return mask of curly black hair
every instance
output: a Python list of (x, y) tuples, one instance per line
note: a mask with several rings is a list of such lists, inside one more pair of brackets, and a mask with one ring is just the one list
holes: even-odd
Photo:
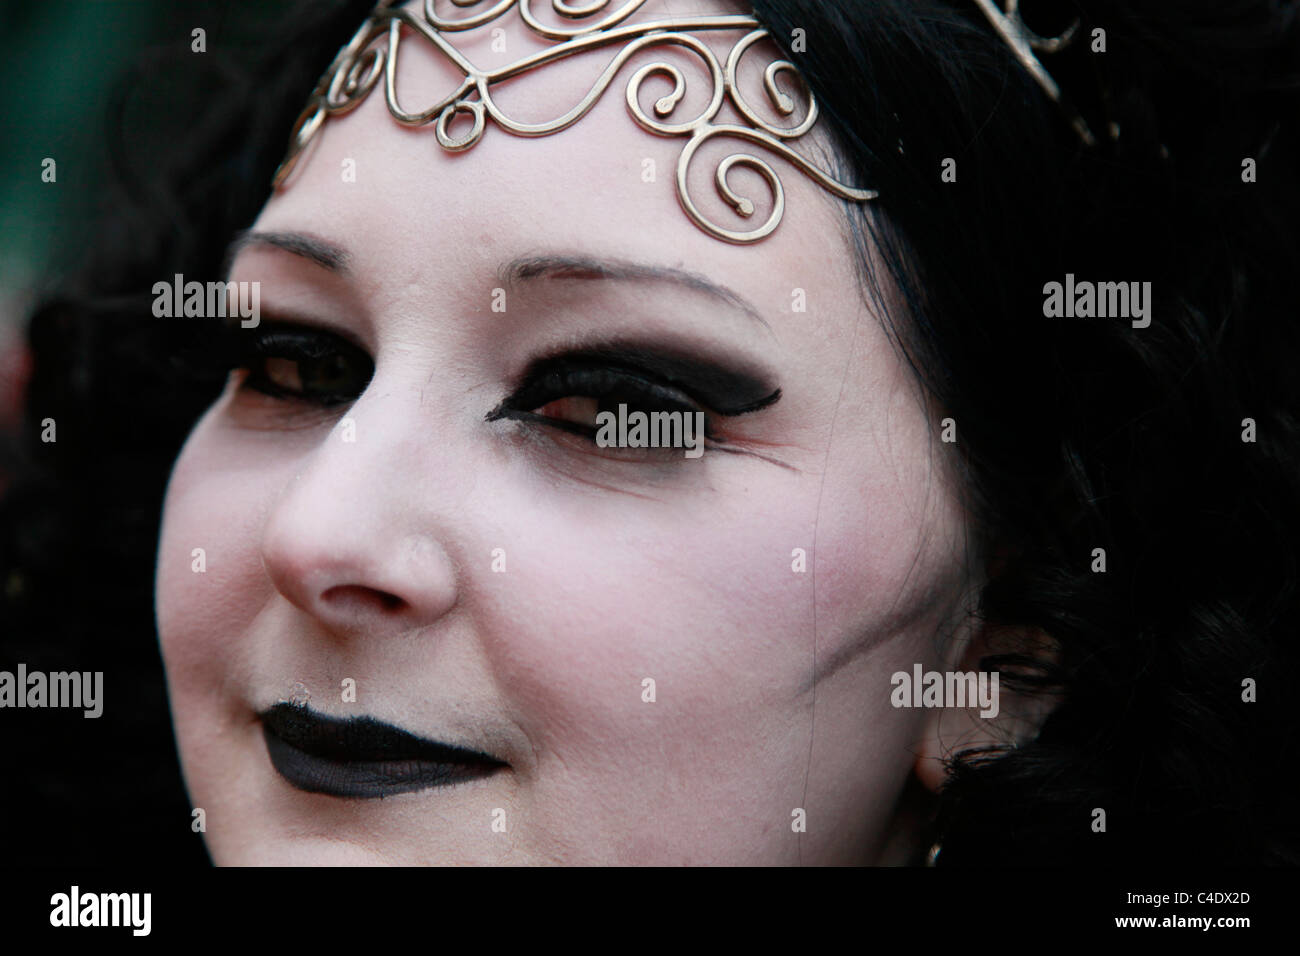
[[(1098, 137), (1088, 148), (972, 3), (955, 0), (754, 0), (751, 6), (816, 95), (846, 181), (869, 184), (882, 198), (845, 211), (864, 285), (936, 411), (957, 423), (956, 464), (982, 551), (996, 556), (978, 610), (985, 622), (1049, 635), (1050, 654), (1026, 650), (985, 660), (1008, 684), (1058, 701), (1035, 739), (1016, 748), (954, 753), (935, 819), (940, 865), (1298, 864), (1300, 833), (1286, 782), (1300, 736), (1288, 693), (1300, 630), (1300, 293), (1300, 7), (1292, 0), (1047, 0), (1028, 9), (1050, 31), (1079, 18), (1081, 42), (1051, 70)], [(153, 320), (150, 287), (172, 272), (217, 275), (230, 236), (255, 218), (305, 92), (371, 3), (339, 2), (290, 11), (268, 42), (207, 59), (203, 85), (187, 80), (170, 110), (155, 107), (142, 127), (124, 97), (110, 127), (119, 133), (115, 196), (78, 284), (40, 306), (30, 322), (34, 370), (26, 401), (27, 428), (0, 511), (4, 657), (50, 668), (106, 669), (136, 697), (88, 736), (19, 724), (24, 786), (5, 795), (32, 858), (101, 861), (124, 851), (195, 863), (203, 850), (176, 836), (189, 814), (174, 762), (150, 609), (158, 508), (170, 464), (191, 424), (221, 385), (191, 362), (202, 324)], [(1152, 323), (1044, 317), (1044, 285), (1067, 276), (1152, 283)], [(39, 440), (45, 418), (57, 420), (58, 442)], [(89, 800), (95, 809), (84, 830), (70, 824)], [(1093, 829), (1094, 809), (1106, 810), (1106, 832)], [(1096, 548), (1106, 552), (1105, 573), (1093, 570)]]

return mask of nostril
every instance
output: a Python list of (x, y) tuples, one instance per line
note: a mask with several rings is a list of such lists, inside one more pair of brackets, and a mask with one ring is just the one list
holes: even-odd
[(328, 588), (321, 596), (321, 601), (335, 609), (360, 612), (378, 610), (389, 612), (401, 610), (406, 607), (406, 602), (396, 595), (368, 587), (352, 585), (341, 585)]

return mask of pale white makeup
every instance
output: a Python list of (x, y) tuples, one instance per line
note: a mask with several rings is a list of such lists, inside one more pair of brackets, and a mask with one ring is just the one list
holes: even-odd
[[(169, 482), (158, 560), (157, 615), (185, 777), (192, 803), (206, 811), (208, 845), (216, 863), (697, 864), (894, 863), (916, 849), (902, 797), (911, 778), (939, 785), (934, 713), (890, 706), (892, 673), (955, 664), (976, 572), (968, 566), (965, 520), (945, 476), (938, 424), (858, 288), (837, 202), (796, 171), (782, 166), (788, 212), (774, 236), (756, 246), (731, 246), (700, 231), (680, 210), (671, 177), (682, 141), (653, 136), (630, 121), (619, 81), (585, 119), (559, 135), (523, 140), (493, 128), (466, 154), (440, 151), (431, 131), (400, 128), (376, 92), (352, 113), (330, 120), (288, 187), (267, 202), (255, 230), (308, 235), (347, 252), (342, 272), (265, 243), (242, 248), (229, 278), (261, 282), (262, 318), (286, 317), (356, 342), (374, 361), (374, 378), (351, 406), (320, 409), (242, 388), (240, 372), (193, 430)], [(733, 450), (622, 459), (554, 427), (484, 418), (516, 389), (530, 361), (570, 347), (618, 340), (671, 346), (690, 357), (762, 372), (783, 394), (771, 407), (714, 423)], [(423, 736), (491, 752), (511, 766), (485, 780), (364, 801), (293, 789), (270, 765), (257, 714), (302, 685), (323, 714), (373, 716)], [(533, 277), (503, 284), (503, 263), (541, 255), (574, 255), (690, 271), (743, 296), (758, 315), (671, 280)], [(415, 38), (403, 44), (401, 79), (410, 105), (434, 96), (451, 75)], [(518, 103), (552, 115), (570, 106), (563, 77), (580, 84), (591, 69), (568, 64), (550, 80), (541, 73), (520, 84)], [(708, 3), (652, 3), (643, 15), (733, 11)], [(462, 46), (490, 63), (489, 37)], [(759, 181), (737, 173), (732, 181), (762, 197)], [(193, 572), (192, 549), (205, 549), (206, 572)], [(657, 182), (643, 180), (644, 160), (655, 160)], [(694, 172), (708, 192), (713, 165)], [(357, 701), (341, 699), (350, 677)]]

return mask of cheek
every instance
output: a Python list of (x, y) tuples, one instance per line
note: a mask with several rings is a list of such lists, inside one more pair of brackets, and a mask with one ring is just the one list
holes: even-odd
[[(543, 762), (540, 776), (554, 797), (546, 806), (589, 805), (594, 798), (622, 809), (607, 821), (609, 834), (624, 839), (629, 812), (662, 821), (671, 818), (683, 847), (783, 845), (792, 807), (845, 823), (844, 847), (816, 844), (830, 858), (858, 859), (873, 845), (864, 828), (883, 827), (914, 759), (908, 748), (918, 732), (918, 715), (889, 707), (890, 676), (921, 654), (939, 592), (957, 572), (943, 562), (944, 548), (918, 548), (943, 536), (916, 525), (925, 514), (926, 486), (912, 468), (864, 471), (860, 447), (825, 474), (754, 473), (650, 501), (625, 496), (582, 498), (562, 490), (524, 498), (522, 480), (502, 481), (486, 493), (509, 523), (496, 531), (508, 556), (507, 573), (480, 575), (485, 598), (478, 629), (503, 695), (510, 700)], [(704, 807), (728, 807), (731, 823), (723, 826)], [(839, 655), (850, 662), (821, 680), (821, 670)]]
[(224, 442), (211, 412), (194, 428), (173, 469), (164, 503), (156, 573), (156, 612), (161, 645), (175, 706), (185, 707), (191, 693), (206, 692), (230, 679), (222, 662), (271, 593), (270, 583), (262, 567), (258, 545), (269, 493), (276, 485), (247, 449)]
[[(800, 694), (808, 679), (813, 597), (807, 575), (791, 571), (791, 547), (806, 538), (813, 505), (792, 499), (793, 481), (749, 481), (748, 493), (684, 491), (675, 499), (650, 501), (624, 496), (580, 500), (563, 490), (542, 501), (502, 493), (497, 499), (501, 514), (511, 516), (507, 573), (482, 575), (483, 586), (492, 590), (477, 627), (497, 683), (540, 757), (536, 826), (546, 833), (569, 833), (573, 824), (563, 816), (575, 806), (591, 808), (586, 825), (633, 860), (660, 859), (668, 845), (681, 860), (709, 845), (733, 859), (767, 845), (769, 822), (787, 815), (807, 754), (807, 720)], [(649, 847), (637, 848), (635, 836), (654, 829)]]
[(723, 493), (659, 492), (653, 501), (626, 495), (592, 499), (556, 488), (543, 499), (520, 500), (517, 486), (494, 495), (503, 523), (501, 534), (510, 561), (508, 574), (485, 577), (492, 615), (513, 620), (511, 633), (499, 636), (510, 652), (500, 663), (521, 677), (544, 673), (549, 677), (539, 690), (559, 703), (565, 685), (599, 675), (606, 690), (598, 694), (606, 705), (625, 693), (602, 679), (619, 674), (631, 681), (626, 692), (639, 701), (641, 677), (670, 676), (678, 693), (701, 691), (740, 657), (773, 663), (785, 654), (785, 642), (774, 638), (804, 624), (809, 605), (807, 591), (790, 571), (789, 542), (802, 539), (801, 522), (787, 514), (761, 517), (765, 496), (779, 497), (777, 484), (755, 487), (742, 506)]
[[(814, 620), (819, 633), (839, 634), (853, 609), (842, 594), (843, 607), (814, 609), (814, 545), (820, 483), (816, 476), (744, 471), (745, 481), (733, 480), (724, 460), (717, 482), (649, 500), (627, 496), (579, 499), (561, 490), (524, 502), (515, 483), (490, 491), (500, 514), (513, 516), (500, 533), (508, 558), (507, 573), (481, 575), (486, 598), (482, 636), (503, 689), (567, 762), (598, 759), (603, 748), (663, 750), (673, 720), (685, 723), (677, 737), (767, 749), (796, 723), (809, 682)], [(817, 545), (834, 546), (835, 536), (857, 537), (859, 527), (823, 528)], [(646, 680), (654, 680), (655, 705), (646, 701)]]

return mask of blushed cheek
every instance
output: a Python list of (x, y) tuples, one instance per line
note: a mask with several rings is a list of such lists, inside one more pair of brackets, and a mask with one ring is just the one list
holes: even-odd
[[(859, 430), (840, 430), (829, 450), (820, 501), (816, 562), (819, 622), (833, 625), (826, 633), (839, 633), (860, 647), (827, 648), (832, 651), (866, 650), (889, 639), (943, 623), (931, 619), (945, 616), (967, 587), (966, 517), (944, 471), (945, 447), (936, 443), (927, 409), (920, 405), (899, 369), (890, 366), (870, 373), (874, 398), (864, 402), (857, 414), (865, 425)], [(889, 354), (882, 349), (868, 353), (873, 356)]]

